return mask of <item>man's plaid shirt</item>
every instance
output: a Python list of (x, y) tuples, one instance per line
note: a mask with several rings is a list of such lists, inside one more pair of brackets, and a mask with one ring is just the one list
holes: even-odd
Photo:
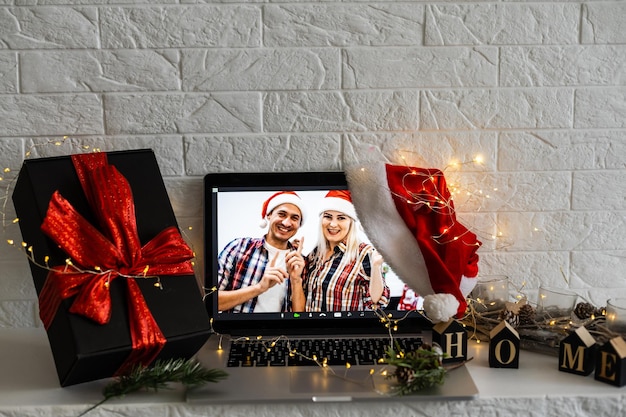
[[(235, 290), (258, 283), (262, 277), (269, 260), (268, 253), (264, 246), (265, 238), (251, 238), (247, 237), (236, 239), (228, 243), (220, 253), (218, 259), (218, 291), (225, 290)], [(227, 312), (241, 312), (246, 313), (253, 312), (258, 298), (256, 297), (240, 305), (236, 306)], [(288, 279), (287, 292), (283, 304), (282, 311), (289, 311), (291, 306), (290, 299), (291, 287)], [(293, 249), (292, 245), (288, 243), (288, 248)]]

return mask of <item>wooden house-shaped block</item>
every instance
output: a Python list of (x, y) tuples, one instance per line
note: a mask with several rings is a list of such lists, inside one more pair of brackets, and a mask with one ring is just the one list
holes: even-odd
[(506, 321), (502, 321), (490, 331), (489, 354), (489, 366), (493, 368), (519, 368), (520, 338), (518, 332)]
[(445, 355), (444, 359), (441, 361), (444, 363), (465, 361), (467, 358), (467, 345), (468, 341), (466, 328), (456, 320), (452, 319), (448, 321), (439, 323), (433, 326), (433, 342), (440, 345)]
[(596, 356), (595, 369), (595, 379), (599, 381), (620, 387), (626, 385), (626, 342), (622, 337), (618, 336), (610, 340), (600, 347)]
[(596, 341), (586, 328), (581, 326), (561, 341), (559, 348), (559, 370), (565, 372), (586, 376), (591, 374), (594, 370), (595, 364), (597, 345)]

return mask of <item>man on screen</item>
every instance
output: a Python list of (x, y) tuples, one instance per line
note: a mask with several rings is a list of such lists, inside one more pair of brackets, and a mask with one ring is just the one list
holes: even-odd
[(304, 265), (304, 259), (302, 255), (302, 240), (297, 248), (289, 241), (297, 232), (305, 218), (302, 201), (295, 192), (281, 191), (270, 196), (264, 203), (262, 209), (262, 227), (268, 227), (267, 233), (261, 238), (246, 237), (235, 239), (226, 245), (218, 257), (218, 310), (233, 312), (266, 312), (301, 311), (305, 305), (301, 290), (292, 294), (291, 286), (294, 282), (301, 288), (301, 276)]

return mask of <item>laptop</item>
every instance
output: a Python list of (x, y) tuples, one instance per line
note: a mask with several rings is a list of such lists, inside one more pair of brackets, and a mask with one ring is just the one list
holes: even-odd
[[(263, 203), (273, 194), (282, 191), (295, 191), (305, 207), (304, 221), (293, 239), (302, 239), (302, 255), (309, 253), (317, 242), (320, 202), (330, 190), (347, 190), (348, 186), (343, 172), (294, 172), (290, 173), (218, 173), (206, 175), (204, 179), (204, 223), (205, 239), (204, 260), (206, 303), (214, 332), (196, 357), (205, 367), (225, 369), (229, 376), (223, 381), (188, 390), (187, 402), (198, 403), (333, 402), (397, 400), (395, 378), (389, 376), (395, 370), (379, 360), (390, 346), (402, 346), (406, 351), (431, 342), (432, 325), (420, 311), (420, 297), (415, 297), (410, 307), (406, 308), (407, 288), (402, 279), (387, 268), (383, 268), (385, 283), (389, 289), (388, 303), (382, 311), (363, 308), (347, 311), (290, 311), (284, 308), (273, 312), (245, 312), (219, 311), (217, 299), (219, 291), (218, 256), (228, 243), (240, 237), (262, 237), (267, 230), (260, 227)], [(401, 398), (407, 400), (469, 400), (478, 397), (478, 390), (464, 365), (447, 373), (444, 384)], [(361, 230), (361, 238), (367, 241), (366, 233)]]

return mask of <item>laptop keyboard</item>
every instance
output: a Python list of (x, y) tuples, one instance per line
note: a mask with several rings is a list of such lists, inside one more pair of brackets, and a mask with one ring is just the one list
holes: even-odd
[[(390, 338), (358, 338), (298, 339), (256, 340), (232, 340), (227, 366), (232, 367), (277, 366), (314, 366), (323, 364), (328, 365), (375, 365), (379, 359), (384, 357), (390, 346)], [(423, 338), (415, 337), (394, 337), (393, 342), (406, 352), (418, 349), (423, 344)]]

